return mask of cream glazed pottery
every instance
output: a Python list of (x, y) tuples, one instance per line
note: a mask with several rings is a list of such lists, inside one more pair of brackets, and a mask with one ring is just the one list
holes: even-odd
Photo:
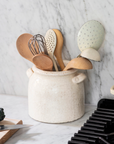
[(110, 89), (110, 92), (113, 96), (114, 94), (114, 84)]
[(87, 48), (89, 49), (84, 49), (86, 50), (82, 51), (80, 55), (85, 58), (90, 59), (96, 61), (100, 61), (101, 60), (100, 55), (97, 50), (96, 50), (92, 48)]
[(104, 40), (105, 34), (105, 30), (103, 25), (99, 22), (95, 20), (91, 20), (87, 22), (81, 27), (81, 28), (78, 33), (77, 42), (78, 42), (78, 46), (80, 50), (81, 51), (82, 51), (88, 48), (92, 48), (96, 50), (98, 50), (101, 46)]
[[(27, 76), (29, 77), (28, 94), (28, 101), (29, 115), (34, 119), (42, 122), (51, 123), (59, 123), (70, 122), (75, 120), (78, 119), (83, 116), (85, 108), (84, 109), (85, 95), (84, 88), (84, 84), (83, 82), (86, 77), (84, 73), (78, 73), (77, 70), (73, 69), (68, 71), (62, 71), (56, 72), (44, 71), (39, 69), (34, 66), (33, 67), (27, 70)], [(65, 60), (64, 63), (66, 62)]]

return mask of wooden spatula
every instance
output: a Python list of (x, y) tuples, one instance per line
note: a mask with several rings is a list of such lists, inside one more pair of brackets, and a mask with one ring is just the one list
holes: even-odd
[(55, 33), (57, 38), (57, 42), (56, 47), (54, 53), (54, 54), (56, 57), (59, 65), (62, 71), (65, 67), (62, 59), (62, 53), (63, 41), (63, 37), (61, 32), (57, 29), (53, 29), (53, 30)]

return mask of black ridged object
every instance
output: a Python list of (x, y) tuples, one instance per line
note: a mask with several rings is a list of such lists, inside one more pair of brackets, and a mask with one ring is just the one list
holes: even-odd
[(114, 100), (110, 99), (102, 99), (98, 102), (97, 107), (97, 108), (94, 112), (84, 124), (78, 132), (79, 133), (75, 133), (73, 137), (72, 136), (70, 141), (68, 141), (68, 144), (114, 144)]

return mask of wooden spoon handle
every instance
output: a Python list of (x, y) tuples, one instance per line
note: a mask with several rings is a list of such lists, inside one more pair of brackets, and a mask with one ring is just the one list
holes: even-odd
[(62, 59), (62, 56), (58, 54), (56, 54), (56, 57), (58, 62), (61, 69), (62, 71), (65, 67)]
[(57, 40), (56, 48), (55, 49), (54, 54), (56, 57), (59, 65), (62, 71), (65, 67), (62, 59), (62, 53), (63, 41), (63, 37), (61, 32), (57, 29), (53, 29), (54, 33), (55, 32)]
[(49, 54), (49, 55), (53, 62), (55, 70), (58, 71), (58, 68), (55, 60), (52, 54)]
[(63, 70), (64, 71), (66, 71), (70, 68), (66, 66)]

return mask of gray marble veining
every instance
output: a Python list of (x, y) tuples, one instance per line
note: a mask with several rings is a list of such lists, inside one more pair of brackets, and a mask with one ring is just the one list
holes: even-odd
[(103, 24), (105, 28), (106, 32), (105, 40), (103, 45), (100, 49), (99, 52), (101, 56), (102, 62), (93, 62), (93, 69), (86, 71), (87, 78), (85, 82), (86, 98), (86, 103), (96, 104), (100, 98), (109, 97), (113, 98), (110, 93), (110, 88), (114, 83), (114, 71), (113, 73), (114, 67), (114, 27), (114, 1), (110, 0), (66, 0), (23, 0), (5, 0), (0, 2), (0, 62), (0, 93), (18, 95), (22, 95), (27, 96), (27, 91), (28, 79), (26, 75), (26, 70), (33, 65), (31, 63), (20, 56), (16, 48), (16, 40), (19, 35), (23, 33), (29, 33), (34, 34), (39, 33), (45, 35), (46, 31), (50, 28), (56, 28), (60, 30), (63, 34), (64, 38), (63, 57), (65, 59), (71, 59), (76, 57), (80, 52), (77, 45), (77, 35), (80, 28), (87, 21), (92, 19), (97, 20)]

